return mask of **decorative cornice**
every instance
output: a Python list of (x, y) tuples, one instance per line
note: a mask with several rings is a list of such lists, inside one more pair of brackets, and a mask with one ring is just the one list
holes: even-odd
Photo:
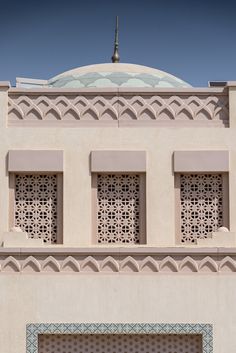
[(46, 91), (13, 91), (9, 92), (9, 99), (8, 126), (32, 126), (36, 125), (45, 126), (62, 126), (66, 125), (71, 126), (75, 125), (86, 126), (134, 126), (171, 125), (176, 124), (179, 126), (212, 126), (227, 127), (229, 119), (228, 104), (228, 96), (225, 92), (211, 91), (206, 92), (202, 91), (198, 93), (189, 91), (161, 92), (130, 92), (114, 91), (106, 92), (100, 91), (92, 93), (69, 92), (65, 91), (54, 93)]
[(51, 249), (40, 248), (38, 249), (2, 249), (0, 252), (0, 274), (11, 273), (75, 273), (79, 274), (84, 273), (95, 273), (99, 274), (112, 273), (128, 274), (135, 273), (146, 274), (144, 273), (166, 274), (170, 273), (177, 274), (236, 273), (236, 252), (234, 248), (227, 253), (226, 249), (213, 249), (213, 251), (208, 249), (194, 249), (186, 251), (182, 249), (175, 252), (173, 248), (162, 250), (153, 249), (152, 251), (143, 249), (139, 250), (125, 249), (83, 249), (85, 250), (77, 249)]

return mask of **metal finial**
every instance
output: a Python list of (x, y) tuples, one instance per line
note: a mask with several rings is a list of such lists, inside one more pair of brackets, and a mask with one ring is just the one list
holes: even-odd
[(118, 39), (118, 16), (116, 16), (116, 23), (115, 34), (114, 51), (112, 58), (112, 62), (115, 63), (119, 63), (120, 59), (118, 51), (118, 44), (119, 46)]

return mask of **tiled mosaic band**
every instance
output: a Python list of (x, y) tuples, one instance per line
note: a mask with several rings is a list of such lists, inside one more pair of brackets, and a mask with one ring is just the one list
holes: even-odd
[(90, 324), (84, 323), (51, 323), (49, 324), (45, 323), (35, 324), (31, 323), (26, 326), (26, 353), (38, 353), (38, 335), (41, 334), (198, 334), (202, 335), (202, 353), (213, 353), (213, 330), (211, 324), (182, 324), (178, 323), (172, 324), (158, 324), (150, 323), (138, 324), (130, 323), (124, 324), (118, 323), (101, 323), (103, 324), (95, 323)]

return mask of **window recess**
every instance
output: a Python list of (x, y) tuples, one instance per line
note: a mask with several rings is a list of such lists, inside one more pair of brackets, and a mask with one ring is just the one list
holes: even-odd
[(145, 173), (127, 173), (97, 173), (92, 175), (93, 203), (93, 226), (94, 242), (101, 244), (143, 244), (146, 242), (145, 235), (145, 213)]

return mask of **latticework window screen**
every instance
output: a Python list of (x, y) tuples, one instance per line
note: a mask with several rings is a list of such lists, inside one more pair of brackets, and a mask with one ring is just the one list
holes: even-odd
[(180, 174), (180, 217), (181, 239), (181, 243), (195, 243), (197, 238), (206, 238), (213, 232), (223, 225), (223, 179), (222, 174)]
[(202, 353), (202, 335), (186, 334), (187, 335), (170, 334), (93, 334), (63, 334), (59, 335), (55, 334), (50, 335), (39, 335), (39, 353), (95, 353), (115, 353), (113, 352), (124, 353), (128, 352), (137, 353)]
[(141, 217), (140, 210), (140, 197), (141, 193), (140, 182), (140, 175), (132, 174), (97, 174), (97, 243), (119, 243), (136, 244), (140, 243), (140, 231), (141, 233), (140, 222)]
[(25, 174), (15, 174), (15, 186), (14, 225), (21, 228), (21, 230), (28, 233), (29, 238), (41, 238), (46, 243), (56, 243), (57, 241), (57, 175)]

